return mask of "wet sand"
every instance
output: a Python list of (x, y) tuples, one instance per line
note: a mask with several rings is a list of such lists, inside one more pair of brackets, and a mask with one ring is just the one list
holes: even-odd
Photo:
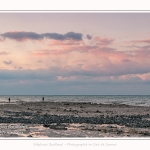
[(128, 105), (113, 103), (115, 104), (97, 104), (89, 103), (53, 102), (18, 102), (16, 103), (5, 103), (0, 105), (0, 137), (35, 137), (39, 138), (58, 137), (150, 137), (150, 107), (138, 106), (128, 106)]

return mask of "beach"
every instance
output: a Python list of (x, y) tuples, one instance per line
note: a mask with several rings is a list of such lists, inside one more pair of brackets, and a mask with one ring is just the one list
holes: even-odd
[(8, 103), (6, 102), (0, 105), (0, 137), (21, 137), (38, 138), (69, 137), (104, 137), (102, 138), (109, 137), (150, 137), (150, 106), (134, 106), (123, 104), (116, 103), (108, 104), (99, 104), (87, 102), (52, 102), (42, 101), (40, 102), (24, 102)]

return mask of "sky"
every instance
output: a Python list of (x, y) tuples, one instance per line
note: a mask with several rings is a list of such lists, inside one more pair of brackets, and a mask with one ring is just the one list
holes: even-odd
[(87, 13), (73, 12), (22, 12), (12, 12), (2, 13), (1, 11), (0, 16), (0, 94), (3, 95), (149, 95), (150, 93), (150, 19), (150, 13), (130, 13), (128, 12), (108, 13), (101, 12), (97, 13), (91, 12)]

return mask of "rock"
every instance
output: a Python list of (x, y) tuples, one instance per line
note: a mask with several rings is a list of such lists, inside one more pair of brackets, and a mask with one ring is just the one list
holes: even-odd
[(98, 111), (97, 109), (96, 113), (100, 113), (99, 109)]
[(84, 106), (80, 106), (80, 108), (87, 108)]
[(64, 103), (64, 105), (69, 105), (69, 103)]
[(48, 124), (43, 124), (43, 127), (50, 127), (50, 125)]
[(146, 136), (150, 136), (150, 133), (148, 132), (144, 132), (143, 135)]
[(47, 117), (49, 115), (46, 113), (42, 116)]
[(41, 113), (41, 111), (37, 111), (37, 113)]
[(60, 124), (59, 125), (57, 124), (55, 125), (50, 125), (49, 128), (57, 130), (67, 130), (66, 125)]

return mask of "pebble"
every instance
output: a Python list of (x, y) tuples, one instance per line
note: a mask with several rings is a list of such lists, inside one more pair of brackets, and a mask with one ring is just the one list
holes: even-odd
[(150, 126), (150, 120), (149, 120), (146, 118), (150, 116), (148, 114), (144, 115), (135, 115), (131, 116), (123, 115), (110, 116), (108, 115), (106, 116), (102, 115), (95, 117), (85, 117), (69, 115), (53, 115), (43, 114), (45, 115), (36, 114), (29, 112), (10, 112), (8, 111), (4, 113), (13, 114), (10, 116), (0, 117), (0, 123), (14, 123), (37, 124), (43, 124), (43, 126), (48, 127), (46, 126), (52, 123), (81, 123), (100, 124), (114, 124), (123, 125), (127, 127), (142, 128), (149, 128)]

